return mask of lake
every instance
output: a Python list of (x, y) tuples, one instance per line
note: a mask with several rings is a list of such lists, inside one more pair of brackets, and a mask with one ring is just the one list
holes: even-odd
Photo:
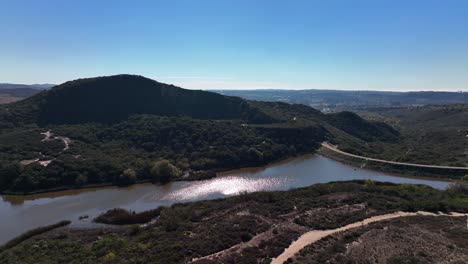
[[(0, 203), (0, 244), (26, 231), (36, 227), (50, 224), (63, 220), (72, 220), (72, 226), (84, 227), (97, 226), (91, 222), (92, 218), (109, 209), (117, 207), (140, 211), (182, 202), (221, 198), (230, 196), (245, 192), (285, 190), (333, 181), (342, 181), (358, 179), (369, 179), (397, 183), (425, 184), (438, 189), (445, 189), (451, 182), (424, 178), (409, 178), (396, 175), (352, 167), (321, 156), (313, 155), (307, 155), (261, 168), (254, 168), (231, 171), (220, 174), (217, 178), (201, 181), (188, 181), (172, 182), (164, 185), (140, 184), (127, 187), (110, 187), (83, 189), (31, 195), (2, 195)], [(91, 220), (81, 221), (77, 219), (83, 215), (88, 215)]]

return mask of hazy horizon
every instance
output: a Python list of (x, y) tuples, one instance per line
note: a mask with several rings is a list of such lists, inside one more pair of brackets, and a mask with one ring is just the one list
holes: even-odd
[[(287, 88), (267, 88), (269, 87), (261, 88), (190, 88), (181, 86), (173, 83), (167, 82), (162, 82), (165, 83), (170, 84), (186, 89), (196, 90), (217, 91), (224, 91), (222, 90), (231, 91), (257, 91), (255, 90), (264, 91), (270, 90), (283, 91), (305, 91), (309, 90), (328, 91), (343, 91), (366, 92), (394, 92), (398, 93), (417, 92), (452, 92), (457, 93), (461, 92), (466, 93), (468, 90), (396, 90), (388, 90), (366, 89), (359, 89), (333, 88), (329, 89), (323, 88), (299, 88), (295, 89)], [(22, 83), (4, 82), (0, 82), (0, 84), (30, 85), (31, 86), (38, 85), (36, 86), (49, 85), (59, 85), (64, 83), (52, 83), (48, 82), (44, 83)], [(84, 77), (84, 78), (103, 77), (101, 76), (92, 76), (90, 77)], [(70, 81), (83, 78), (70, 79)], [(151, 78), (156, 81), (161, 82), (160, 80)]]
[(75, 2), (51, 0), (42, 2), (20, 1), (0, 1), (0, 30), (5, 41), (0, 42), (0, 82), (17, 83), (61, 83), (75, 79), (124, 73), (136, 74), (189, 89), (290, 89), (294, 90), (311, 89), (396, 91), (468, 91), (468, 1), (374, 1), (366, 0), (349, 2), (341, 1), (295, 1), (293, 5), (277, 1), (239, 1), (233, 2), (211, 1), (176, 1), (172, 2), (146, 1), (135, 3), (115, 0), (111, 5), (105, 2), (85, 1)]

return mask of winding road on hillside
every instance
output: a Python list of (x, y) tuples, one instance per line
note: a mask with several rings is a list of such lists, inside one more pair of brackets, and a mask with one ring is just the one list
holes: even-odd
[[(439, 216), (460, 217), (464, 217), (468, 216), (467, 214), (453, 212), (449, 214), (437, 214), (429, 212), (402, 212), (398, 212), (382, 215), (374, 216), (339, 228), (326, 230), (316, 230), (310, 231), (302, 235), (295, 241), (291, 243), (289, 247), (284, 250), (282, 254), (272, 260), (271, 264), (281, 264), (285, 263), (288, 259), (293, 257), (298, 253), (304, 248), (309, 245), (314, 243), (327, 236), (350, 229), (360, 227), (376, 222), (400, 217), (421, 216)], [(468, 217), (467, 219), (467, 229), (468, 227)]]
[(390, 164), (408, 166), (424, 168), (446, 169), (455, 170), (463, 170), (468, 172), (468, 167), (457, 167), (451, 166), (429, 165), (421, 164), (409, 163), (392, 161), (379, 159), (372, 158), (356, 155), (339, 150), (337, 147), (332, 145), (327, 142), (323, 142), (321, 145), (325, 148), (340, 154), (355, 158), (362, 159), (367, 161), (371, 161)]

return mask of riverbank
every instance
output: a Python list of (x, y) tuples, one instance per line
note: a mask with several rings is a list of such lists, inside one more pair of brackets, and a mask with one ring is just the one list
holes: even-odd
[[(201, 201), (189, 203), (180, 203), (167, 207), (163, 207), (158, 217), (147, 224), (115, 227), (99, 227), (89, 228), (70, 227), (53, 230), (28, 239), (0, 254), (0, 263), (35, 263), (40, 256), (43, 262), (78, 262), (98, 263), (111, 260), (118, 263), (122, 262), (183, 263), (191, 262), (198, 263), (269, 263), (305, 233), (315, 230), (334, 230), (381, 215), (392, 214), (401, 211), (410, 213), (421, 210), (430, 212), (449, 211), (468, 213), (467, 193), (453, 189), (442, 191), (419, 185), (400, 185), (363, 180), (359, 181), (318, 184), (307, 187), (288, 191), (256, 192), (223, 199)], [(413, 243), (416, 238), (422, 240), (429, 234), (440, 234), (440, 230), (431, 228), (435, 216), (421, 216), (412, 220), (415, 230), (420, 232), (412, 234), (411, 239), (397, 240), (402, 249), (410, 245), (412, 250), (425, 251), (425, 245), (420, 247)], [(459, 252), (466, 257), (463, 246), (456, 244), (458, 240), (466, 242), (468, 235), (466, 228), (466, 220), (454, 219), (449, 222), (455, 229), (456, 238), (449, 237), (445, 239), (431, 240), (431, 244), (445, 243), (442, 248), (447, 249), (447, 243), (453, 251)], [(375, 229), (373, 235), (386, 234), (386, 229), (380, 227)], [(383, 262), (400, 252), (388, 251)], [(389, 241), (382, 239), (371, 243), (385, 246)], [(393, 222), (386, 222), (386, 227), (393, 230)]]
[[(302, 153), (298, 155), (275, 161), (259, 166), (236, 168), (215, 169), (200, 171), (191, 171), (185, 176), (173, 180), (170, 182), (193, 181), (201, 181), (232, 174), (239, 173), (255, 173), (266, 169), (269, 167), (288, 163), (288, 162), (310, 158), (314, 155), (319, 155), (346, 164), (359, 168), (389, 173), (396, 174), (400, 177), (415, 179), (429, 180), (433, 179), (451, 182), (461, 179), (464, 175), (440, 174), (431, 172), (431, 169), (416, 169), (413, 167), (402, 168), (391, 164), (384, 164), (347, 156), (331, 150), (327, 148), (322, 147), (313, 153)], [(90, 189), (116, 186), (117, 187), (125, 187), (152, 182), (152, 179), (144, 179), (128, 185), (120, 185), (110, 182), (105, 183), (89, 184), (78, 186), (65, 186), (54, 188), (36, 190), (30, 192), (0, 191), (0, 195), (29, 195), (51, 193), (70, 190)]]
[[(267, 167), (286, 163), (292, 160), (299, 158), (303, 158), (310, 157), (313, 153), (304, 153), (294, 156), (283, 159), (278, 160), (256, 167), (229, 168), (219, 169), (215, 169), (200, 171), (191, 171), (185, 176), (173, 180), (170, 182), (193, 181), (198, 181), (207, 180), (224, 175), (228, 174), (235, 171), (249, 170), (267, 168)], [(57, 187), (55, 188), (41, 189), (29, 192), (20, 192), (12, 191), (8, 190), (0, 191), (0, 195), (30, 195), (51, 193), (63, 191), (88, 189), (108, 187), (127, 187), (139, 184), (149, 183), (154, 182), (150, 179), (142, 179), (144, 180), (139, 180), (134, 183), (125, 185), (120, 185), (112, 182), (80, 185), (66, 186)]]
[(401, 164), (397, 164), (385, 163), (343, 154), (339, 152), (331, 150), (330, 148), (323, 147), (318, 150), (318, 154), (331, 159), (360, 168), (364, 168), (372, 170), (390, 173), (395, 173), (400, 175), (403, 177), (414, 177), (433, 178), (440, 180), (454, 181), (461, 180), (468, 171), (460, 170), (455, 170), (439, 168), (409, 166)]
[(130, 211), (141, 212), (163, 206), (166, 207), (176, 203), (182, 203), (223, 198), (247, 193), (267, 191), (283, 191), (305, 187), (317, 184), (355, 180), (365, 180), (409, 184), (426, 185), (438, 190), (446, 190), (450, 182), (424, 179), (399, 177), (395, 175), (360, 169), (317, 155), (308, 155), (264, 168), (245, 171), (233, 171), (208, 180), (196, 181), (178, 181), (160, 185), (149, 183), (138, 184), (125, 187), (117, 187), (113, 186), (82, 189), (77, 189), (31, 195), (0, 195), (0, 215), (2, 216), (0, 244), (25, 231), (40, 226), (47, 225), (60, 219), (68, 219), (72, 221), (72, 226), (88, 226), (90, 221), (79, 221), (80, 216), (87, 215), (91, 219), (112, 208), (122, 208)]
[(50, 231), (55, 229), (69, 225), (72, 221), (64, 220), (54, 224), (46, 226), (40, 227), (30, 230), (15, 238), (9, 241), (0, 247), (0, 252), (4, 251), (15, 246), (28, 239)]
[[(116, 186), (121, 187), (125, 187), (112, 183), (99, 183), (97, 184), (89, 184), (78, 186), (66, 186), (54, 188), (45, 189), (37, 190), (29, 192), (22, 192), (6, 191), (2, 191), (1, 190), (0, 195), (29, 195), (42, 194), (58, 192), (72, 190), (77, 190), (88, 189), (99, 188)], [(138, 184), (149, 183), (152, 181), (148, 179), (149, 180), (140, 180), (135, 183), (130, 185), (125, 185), (128, 186), (134, 185)]]

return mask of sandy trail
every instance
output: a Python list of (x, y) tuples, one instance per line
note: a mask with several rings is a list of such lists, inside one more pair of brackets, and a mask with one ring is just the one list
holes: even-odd
[(63, 151), (68, 150), (71, 142), (70, 138), (66, 137), (58, 136), (54, 136), (54, 134), (49, 130), (43, 133), (39, 133), (45, 136), (45, 138), (41, 140), (43, 141), (60, 140), (63, 142), (64, 146)]
[(400, 217), (417, 216), (447, 216), (456, 217), (467, 216), (467, 229), (468, 227), (468, 214), (457, 213), (443, 214), (436, 214), (428, 212), (396, 212), (389, 214), (381, 215), (368, 218), (362, 221), (353, 223), (339, 228), (327, 230), (316, 230), (308, 232), (299, 237), (297, 240), (290, 244), (290, 246), (284, 250), (284, 252), (276, 258), (272, 260), (271, 264), (281, 264), (285, 262), (296, 254), (305, 247), (311, 244), (316, 242), (321, 239), (332, 234), (354, 228), (366, 225), (376, 222)]

